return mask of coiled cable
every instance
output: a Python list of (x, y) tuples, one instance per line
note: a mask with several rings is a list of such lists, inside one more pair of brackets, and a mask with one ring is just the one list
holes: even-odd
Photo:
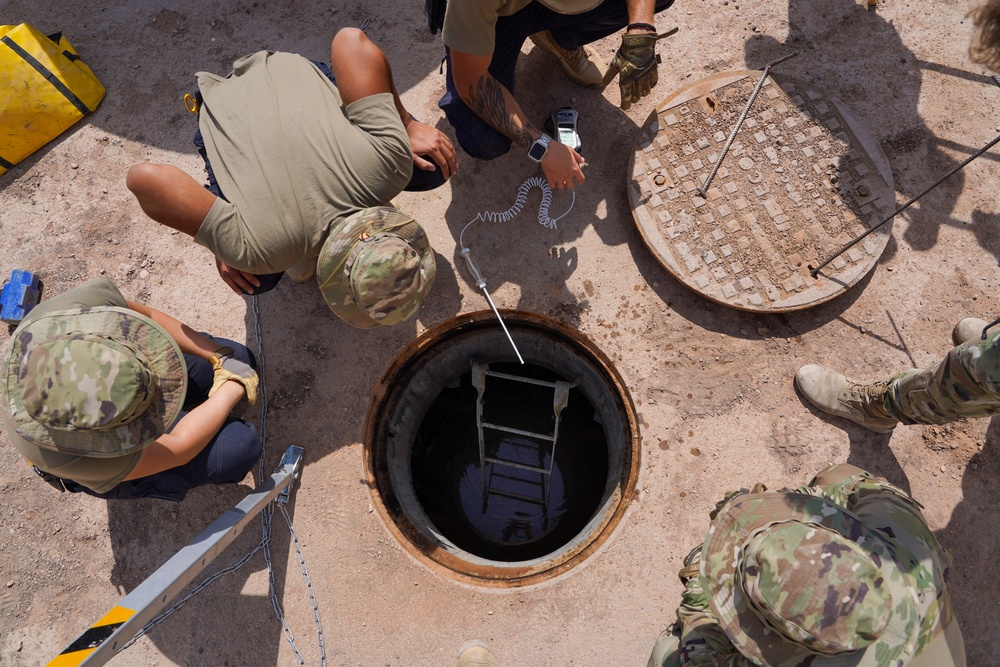
[(549, 209), (552, 201), (553, 193), (544, 177), (536, 176), (530, 178), (523, 182), (518, 191), (515, 202), (508, 210), (501, 212), (481, 212), (461, 229), (459, 242), (462, 249), (467, 247), (464, 243), (464, 232), (473, 224), (478, 221), (502, 223), (509, 222), (521, 212), (525, 205), (527, 196), (531, 189), (537, 187), (543, 192), (538, 212), (538, 223), (549, 229), (556, 229), (558, 221), (565, 217), (572, 210), (575, 203), (575, 190), (571, 190), (572, 194), (572, 200), (568, 209), (560, 216), (553, 218), (549, 216)]

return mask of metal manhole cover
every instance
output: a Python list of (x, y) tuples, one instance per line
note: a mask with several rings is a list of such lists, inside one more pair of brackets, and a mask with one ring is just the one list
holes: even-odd
[(633, 215), (647, 245), (665, 268), (684, 284), (713, 301), (742, 310), (768, 312), (800, 310), (830, 300), (860, 280), (875, 264), (888, 242), (892, 221), (836, 259), (813, 280), (808, 270), (893, 212), (895, 204), (891, 170), (877, 143), (839, 101), (810, 84), (779, 75), (770, 74), (704, 199), (698, 194), (761, 74), (754, 71), (732, 71), (710, 76), (678, 92), (659, 105), (639, 132), (632, 160), (629, 197)]

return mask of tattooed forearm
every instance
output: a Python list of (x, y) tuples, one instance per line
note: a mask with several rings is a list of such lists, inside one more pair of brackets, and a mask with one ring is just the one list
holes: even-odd
[(533, 141), (530, 125), (519, 127), (515, 124), (513, 114), (508, 111), (505, 96), (506, 89), (494, 78), (488, 74), (483, 74), (469, 90), (469, 97), (470, 107), (479, 117), (513, 141), (515, 145), (527, 150)]

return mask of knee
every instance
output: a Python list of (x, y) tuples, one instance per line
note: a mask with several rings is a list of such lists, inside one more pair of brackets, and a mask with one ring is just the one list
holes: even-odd
[(227, 425), (227, 440), (226, 455), (229, 460), (226, 463), (226, 468), (234, 471), (233, 478), (242, 479), (258, 461), (263, 451), (263, 444), (252, 424), (240, 420), (236, 420)]
[(511, 140), (498, 132), (493, 131), (489, 128), (482, 132), (463, 132), (456, 129), (456, 136), (461, 146), (470, 156), (480, 160), (488, 161), (499, 157), (507, 153), (510, 149), (512, 144)]
[(139, 199), (149, 193), (152, 188), (154, 183), (159, 179), (163, 165), (159, 165), (150, 163), (141, 163), (130, 166), (126, 178), (126, 187)]
[(848, 463), (832, 465), (817, 474), (808, 485), (823, 488), (824, 488), (845, 482), (855, 476), (871, 475), (863, 469)]
[(331, 44), (331, 57), (335, 59), (344, 57), (354, 60), (367, 56), (378, 49), (362, 30), (355, 28), (342, 28), (336, 34)]
[(125, 185), (131, 193), (138, 197), (141, 192), (146, 189), (150, 180), (155, 172), (154, 165), (144, 162), (140, 164), (135, 164), (128, 168), (128, 173), (125, 177)]

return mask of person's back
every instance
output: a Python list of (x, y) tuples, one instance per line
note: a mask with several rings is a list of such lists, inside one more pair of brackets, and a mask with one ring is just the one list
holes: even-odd
[[(226, 77), (201, 72), (197, 75), (203, 103), (198, 122), (217, 183), (228, 202), (217, 201), (194, 238), (236, 268), (258, 274), (284, 271), (303, 259), (317, 256), (329, 230), (348, 217), (366, 208), (384, 205), (404, 188), (412, 175), (413, 163), (406, 134), (389, 92), (371, 95), (344, 106), (339, 90), (314, 63), (297, 54), (259, 52), (235, 62), (232, 74)], [(243, 234), (237, 235), (232, 226), (239, 225)]]

